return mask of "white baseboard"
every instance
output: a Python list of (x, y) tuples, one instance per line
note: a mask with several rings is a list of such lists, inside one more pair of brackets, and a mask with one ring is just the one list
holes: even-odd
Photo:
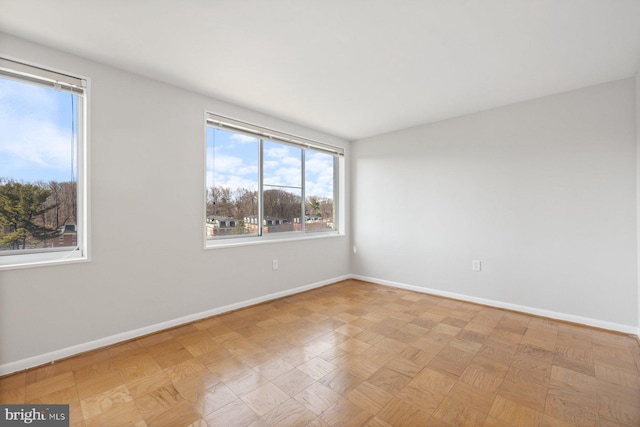
[(381, 279), (357, 275), (351, 275), (351, 278), (382, 285), (403, 289), (470, 302), (534, 315), (593, 327), (635, 335), (640, 337), (640, 328), (634, 326), (615, 323), (563, 313), (514, 304), (504, 302), (495, 300), (481, 298), (412, 285)]
[(110, 336), (39, 355), (0, 365), (0, 376), (6, 375), (33, 367), (49, 363), (103, 347), (108, 346), (170, 328), (216, 315), (302, 292), (324, 286), (344, 280), (349, 279), (350, 275), (342, 276), (283, 291), (278, 292), (197, 313)]
[(392, 281), (357, 275), (346, 275), (251, 299), (197, 313), (129, 331), (20, 360), (0, 365), (0, 376), (6, 375), (36, 366), (42, 365), (89, 351), (108, 346), (170, 328), (220, 314), (324, 286), (351, 278), (377, 284), (470, 302), (574, 323), (640, 336), (640, 328), (578, 316), (487, 299), (406, 284)]

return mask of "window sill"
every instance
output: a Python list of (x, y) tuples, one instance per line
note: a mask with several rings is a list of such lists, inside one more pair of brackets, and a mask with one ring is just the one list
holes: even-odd
[(33, 252), (5, 254), (0, 254), (0, 270), (5, 270), (29, 268), (65, 264), (84, 262), (88, 262), (88, 257), (80, 250), (72, 250), (64, 249), (42, 252)]
[(334, 238), (345, 237), (344, 233), (337, 231), (333, 232), (326, 232), (310, 233), (303, 235), (298, 235), (294, 233), (285, 233), (276, 236), (246, 237), (229, 238), (209, 239), (205, 239), (205, 250), (212, 249), (257, 245), (279, 243), (297, 241), (305, 241), (330, 238)]

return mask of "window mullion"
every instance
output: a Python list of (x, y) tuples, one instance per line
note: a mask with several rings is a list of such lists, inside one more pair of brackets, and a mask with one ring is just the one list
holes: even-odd
[(339, 213), (340, 205), (339, 191), (340, 185), (340, 160), (337, 156), (333, 156), (333, 171), (334, 175), (333, 177), (334, 181), (333, 194), (333, 218), (332, 218), (335, 230), (339, 230), (340, 225), (339, 222), (340, 217)]
[(257, 216), (258, 236), (263, 236), (263, 220), (264, 216), (263, 195), (263, 139), (259, 138), (258, 141), (258, 211)]
[(305, 204), (306, 199), (305, 186), (305, 154), (306, 150), (302, 148), (301, 153), (301, 212), (301, 216), (300, 220), (301, 224), (301, 229), (302, 233), (306, 233), (306, 202)]
[(85, 210), (87, 194), (86, 179), (86, 168), (87, 154), (85, 148), (85, 144), (80, 143), (81, 138), (83, 142), (86, 138), (85, 129), (86, 107), (86, 98), (82, 97), (78, 97), (75, 106), (76, 131), (74, 137), (74, 149), (77, 157), (75, 174), (76, 194), (76, 221), (77, 237), (76, 246), (80, 248), (83, 252), (86, 251), (87, 243), (87, 234), (86, 215)]

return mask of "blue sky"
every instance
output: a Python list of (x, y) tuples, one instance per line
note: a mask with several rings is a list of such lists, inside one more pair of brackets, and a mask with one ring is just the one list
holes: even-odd
[[(213, 185), (227, 187), (232, 189), (241, 188), (257, 189), (258, 163), (258, 139), (248, 136), (207, 127), (207, 188)], [(263, 155), (264, 170), (263, 175), (265, 188), (269, 185), (282, 185), (300, 188), (301, 160), (301, 149), (291, 146), (265, 140)], [(306, 197), (312, 196), (333, 198), (333, 156), (307, 149), (305, 166), (306, 182)], [(290, 189), (290, 191), (300, 195), (300, 190)]]
[[(0, 177), (28, 182), (57, 180), (61, 182), (70, 180), (73, 160), (73, 171), (76, 172), (74, 149), (74, 139), (72, 128), (72, 120), (75, 116), (72, 110), (72, 98), (78, 98), (69, 93), (3, 78), (0, 79)], [(74, 106), (78, 105), (75, 99)]]

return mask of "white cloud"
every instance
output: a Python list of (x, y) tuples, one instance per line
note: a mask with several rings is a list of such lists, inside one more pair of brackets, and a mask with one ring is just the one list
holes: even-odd
[(241, 144), (250, 143), (257, 143), (257, 139), (255, 137), (247, 136), (248, 135), (234, 133), (229, 139), (233, 141), (237, 142)]
[[(222, 174), (216, 176), (215, 186), (227, 187), (233, 190), (240, 188), (246, 188), (252, 190), (257, 190), (257, 182), (253, 180), (248, 177), (243, 177), (238, 175), (228, 174)], [(211, 187), (213, 185), (208, 183), (208, 187)]]
[(257, 175), (258, 169), (257, 164), (246, 164), (242, 158), (233, 156), (218, 155), (215, 156), (215, 167), (208, 163), (207, 170), (207, 188), (214, 185), (228, 187), (234, 189), (240, 187), (248, 187), (257, 185)]
[[(264, 182), (265, 188), (272, 186), (287, 186), (299, 188), (301, 184), (301, 164), (300, 149), (273, 143), (266, 143), (264, 151)], [(333, 156), (308, 150), (305, 160), (306, 182), (306, 195), (327, 198), (333, 198), (334, 175), (333, 170)], [(244, 164), (242, 157), (226, 155), (216, 149), (216, 154), (215, 158), (217, 171), (215, 184), (231, 188), (246, 187), (254, 188), (257, 184), (256, 176), (258, 171), (257, 163), (249, 164)], [(213, 181), (213, 171), (209, 168), (207, 185), (210, 186)], [(292, 188), (293, 193), (300, 191)]]
[(206, 175), (206, 187), (207, 189), (211, 188), (214, 184), (213, 173), (211, 169), (207, 168)]
[(333, 194), (334, 177), (333, 170), (333, 156), (327, 154), (308, 151), (305, 160), (306, 184), (306, 194), (308, 197), (312, 196), (332, 198)]
[(30, 181), (43, 180), (67, 180), (71, 178), (71, 164), (75, 162), (74, 143), (71, 128), (72, 116), (63, 117), (65, 111), (71, 112), (69, 105), (72, 95), (36, 86), (0, 78), (0, 152), (1, 176), (18, 180)]
[(0, 128), (9, 130), (0, 137), (0, 153), (14, 157), (26, 163), (31, 163), (38, 167), (62, 170), (69, 170), (71, 154), (71, 135), (64, 132), (51, 123), (46, 123), (28, 118), (19, 119), (0, 116)]
[(332, 198), (333, 196), (333, 176), (325, 174), (319, 176), (314, 179), (310, 179), (309, 175), (305, 183), (306, 195), (308, 197), (314, 196)]
[(253, 164), (254, 165), (248, 165), (238, 168), (237, 173), (240, 175), (252, 175), (257, 176), (258, 170), (258, 169), (257, 165)]
[(290, 150), (288, 147), (282, 146), (278, 146), (280, 147), (272, 147), (265, 150), (264, 149), (265, 156), (270, 158), (281, 159), (286, 157), (290, 155)]
[(279, 166), (279, 162), (278, 161), (268, 160), (264, 160), (263, 163), (264, 169), (274, 169), (278, 167)]
[(38, 112), (48, 116), (56, 113), (58, 106), (58, 98), (60, 93), (43, 87), (22, 83), (16, 81), (0, 79), (0, 109), (5, 111), (10, 110), (20, 114)]
[(323, 174), (333, 170), (333, 157), (330, 155), (319, 153), (306, 152), (305, 161), (305, 170), (314, 173), (318, 173)]
[(301, 170), (301, 158), (299, 157), (294, 157), (288, 156), (290, 157), (284, 157), (281, 161), (281, 163), (290, 167), (294, 167), (298, 169), (299, 170)]
[(301, 169), (296, 167), (281, 167), (271, 171), (264, 171), (264, 179), (265, 185), (283, 185), (297, 187), (301, 187)]
[(238, 170), (243, 164), (243, 159), (238, 157), (221, 155), (217, 154), (214, 161), (215, 167), (215, 171), (218, 173), (225, 173), (234, 172)]

